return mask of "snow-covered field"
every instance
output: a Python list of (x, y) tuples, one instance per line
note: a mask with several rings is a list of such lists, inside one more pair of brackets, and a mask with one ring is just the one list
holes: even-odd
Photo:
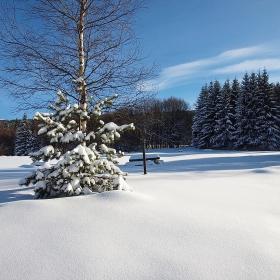
[(29, 157), (0, 157), (0, 279), (98, 279), (122, 279), (126, 280), (143, 279), (227, 279), (275, 279), (280, 280), (280, 152), (226, 152), (183, 148), (181, 153), (178, 149), (151, 151), (159, 154), (164, 163), (159, 165), (148, 165), (148, 175), (143, 175), (142, 166), (123, 165), (128, 161), (129, 155), (121, 159), (120, 168), (130, 174), (127, 181), (134, 191), (130, 192), (115, 191), (99, 194), (75, 197), (44, 200), (34, 200), (32, 188), (19, 187), (16, 182), (31, 170)]

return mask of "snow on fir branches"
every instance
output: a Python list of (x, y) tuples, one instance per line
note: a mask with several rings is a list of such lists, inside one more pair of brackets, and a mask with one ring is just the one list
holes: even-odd
[[(100, 192), (112, 190), (131, 190), (124, 180), (128, 174), (121, 171), (116, 165), (118, 162), (117, 158), (123, 156), (123, 152), (119, 152), (108, 146), (116, 140), (120, 138), (120, 133), (127, 130), (134, 129), (133, 123), (119, 126), (112, 122), (105, 124), (100, 118), (104, 105), (111, 105), (117, 95), (101, 101), (94, 106), (92, 110), (85, 110), (77, 104), (71, 106), (68, 100), (60, 90), (55, 104), (50, 107), (54, 113), (36, 113), (34, 119), (41, 121), (39, 135), (46, 135), (50, 140), (50, 145), (44, 147), (37, 152), (30, 154), (32, 161), (42, 161), (46, 163), (36, 171), (30, 173), (27, 177), (20, 180), (19, 184), (27, 186), (34, 184), (35, 198), (40, 198), (57, 197), (63, 195), (77, 195), (95, 192)], [(100, 126), (94, 131), (88, 132), (83, 132), (80, 123), (91, 120), (99, 121)], [(69, 146), (69, 144), (76, 148), (71, 149), (62, 155), (62, 147)], [(48, 162), (55, 159), (58, 160), (56, 164), (52, 165)]]

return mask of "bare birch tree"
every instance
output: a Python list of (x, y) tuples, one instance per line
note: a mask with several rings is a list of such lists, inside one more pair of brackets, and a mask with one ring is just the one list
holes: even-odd
[[(136, 14), (144, 7), (146, 0), (39, 0), (33, 1), (23, 0), (5, 1), (2, 4), (0, 40), (0, 52), (4, 67), (0, 78), (3, 85), (18, 102), (18, 109), (27, 110), (45, 108), (53, 99), (59, 89), (64, 95), (78, 102), (85, 111), (92, 96), (97, 101), (113, 94), (119, 94), (118, 101), (119, 105), (129, 104), (151, 93), (144, 90), (143, 83), (154, 76), (155, 70), (154, 65), (147, 67), (134, 30)], [(81, 125), (86, 130), (86, 122)], [(75, 85), (70, 81), (75, 81)]]

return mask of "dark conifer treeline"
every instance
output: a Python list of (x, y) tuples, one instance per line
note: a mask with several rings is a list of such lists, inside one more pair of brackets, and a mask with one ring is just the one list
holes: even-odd
[(218, 81), (212, 82), (202, 88), (197, 101), (196, 110), (192, 132), (193, 134), (193, 146), (200, 148), (231, 149), (270, 150), (278, 150), (280, 147), (280, 116), (279, 105), (280, 87), (278, 82), (276, 85), (270, 83), (268, 74), (266, 70), (261, 73), (255, 74), (254, 72), (250, 75), (246, 72), (240, 84), (236, 78), (231, 84), (228, 79), (222, 87)]

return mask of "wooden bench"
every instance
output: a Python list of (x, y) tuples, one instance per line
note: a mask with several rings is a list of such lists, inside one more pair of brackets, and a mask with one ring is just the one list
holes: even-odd
[[(159, 155), (151, 154), (146, 154), (146, 161), (150, 160), (152, 161), (156, 161), (160, 159), (160, 156)], [(143, 155), (141, 154), (137, 155), (134, 155), (130, 157), (129, 162), (142, 161), (143, 161)]]
[(38, 167), (39, 166), (45, 165), (43, 164), (46, 162), (37, 161), (35, 162), (34, 162), (31, 164)]

